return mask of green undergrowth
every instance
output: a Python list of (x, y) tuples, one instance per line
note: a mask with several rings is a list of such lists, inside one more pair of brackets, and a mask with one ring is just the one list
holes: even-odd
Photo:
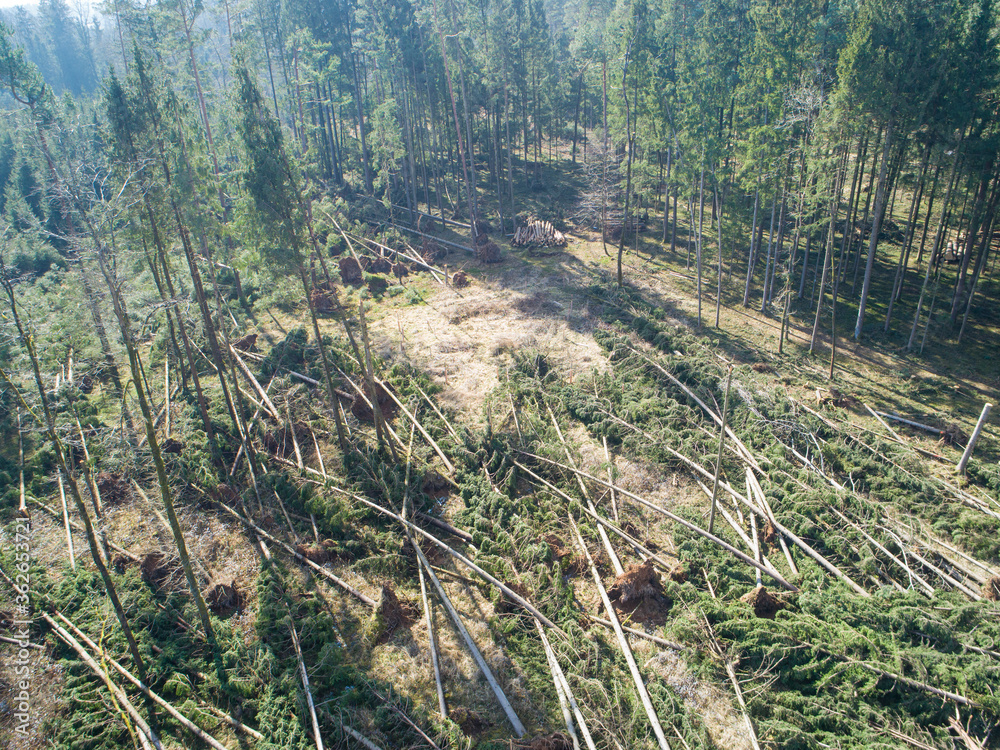
[[(179, 710), (213, 733), (219, 729), (217, 719), (202, 711), (205, 703), (232, 710), (237, 707), (250, 717), (256, 711), (256, 692), (261, 684), (238, 669), (247, 656), (240, 641), (223, 621), (215, 620), (221, 663), (227, 678), (224, 684), (219, 679), (214, 655), (205, 643), (177, 625), (179, 616), (190, 622), (197, 622), (197, 613), (186, 597), (176, 594), (159, 595), (141, 580), (137, 568), (128, 568), (123, 574), (115, 575), (116, 585), (147, 670), (147, 684)], [(51, 634), (54, 655), (62, 664), (67, 681), (61, 693), (62, 708), (46, 729), (54, 746), (108, 750), (133, 745), (125, 723), (108, 720), (109, 697), (105, 688), (74, 651)], [(94, 571), (81, 567), (76, 571), (61, 569), (54, 575), (40, 568), (33, 572), (33, 604), (36, 609), (60, 612), (124, 666), (136, 673), (124, 638), (99, 576)], [(157, 712), (151, 726), (165, 738), (174, 737), (183, 743), (191, 739), (181, 725), (164, 712)], [(36, 613), (35, 620), (44, 633), (48, 628)], [(141, 695), (133, 703), (142, 707)]]
[[(406, 500), (412, 510), (437, 516), (444, 494), (461, 507), (447, 520), (473, 535), (471, 547), (433, 527), (426, 527), (531, 601), (565, 632), (548, 634), (594, 734), (630, 748), (655, 747), (656, 742), (613, 634), (591, 621), (581, 601), (594, 585), (580, 561), (567, 515), (575, 516), (606, 583), (614, 574), (579, 504), (580, 489), (573, 475), (533, 456), (567, 463), (553, 415), (575, 461), (583, 460), (574, 429), (582, 425), (598, 446), (605, 437), (615, 453), (663, 470), (687, 471), (668, 447), (712, 469), (718, 447), (716, 426), (682, 391), (628, 347), (649, 344), (657, 361), (714, 407), (724, 399), (721, 365), (711, 349), (627, 293), (604, 297), (605, 326), (594, 333), (612, 364), (606, 373), (565, 381), (537, 351), (512, 355), (487, 401), (487, 429), (474, 433), (426, 404), (438, 391), (424, 374), (401, 365), (376, 369), (457, 466), (452, 486), (441, 479), (441, 459), (417, 431), (411, 455), (377, 444), (371, 423), (352, 422), (351, 450), (341, 456), (318, 388), (291, 404), (293, 417), (318, 433), (332, 455), (329, 482), (274, 461), (257, 480), (264, 513), (260, 518), (245, 459), (228, 480), (255, 519), (279, 536), (313, 542), (313, 524), (333, 563), (420, 606), (416, 562), (397, 522), (359, 502), (353, 492), (398, 513)], [(994, 689), (1000, 633), (995, 606), (940, 592), (934, 600), (873, 585), (886, 573), (905, 578), (828, 510), (833, 506), (898, 552), (897, 544), (878, 528), (884, 515), (915, 519), (985, 559), (997, 560), (999, 541), (975, 511), (947, 503), (921, 465), (889, 444), (842, 435), (796, 409), (778, 389), (761, 387), (748, 367), (734, 371), (729, 423), (769, 468), (761, 483), (781, 521), (875, 594), (866, 600), (799, 555), (801, 594), (783, 596), (785, 606), (773, 620), (757, 619), (739, 597), (754, 587), (753, 571), (701, 537), (677, 528), (673, 538), (690, 580), (662, 582), (669, 612), (662, 634), (690, 646), (679, 656), (697, 680), (725, 686), (727, 674), (707, 649), (706, 618), (737, 668), (759, 736), (781, 747), (869, 747), (872, 733), (892, 729), (932, 744), (946, 741), (951, 703), (871, 670), (877, 669), (963, 695), (977, 705), (959, 711), (976, 736), (984, 736), (1000, 715)], [(422, 742), (395, 709), (402, 711), (446, 747), (508, 748), (507, 722), (466, 737), (454, 722), (437, 718), (434, 707), (396, 689), (376, 667), (374, 653), (386, 637), (402, 648), (410, 636), (389, 634), (378, 613), (332, 604), (313, 576), (284, 563), (280, 551), (258, 574), (252, 639), (217, 619), (223, 681), (207, 645), (177, 627), (177, 615), (198, 622), (186, 592), (154, 592), (133, 567), (116, 576), (155, 690), (210, 731), (229, 736), (204, 709), (205, 703), (239, 715), (266, 735), (255, 747), (304, 749), (315, 745), (289, 626), (295, 625), (326, 742), (348, 745), (347, 724), (384, 747), (417, 747)], [(520, 717), (535, 735), (562, 730), (563, 722), (545, 655), (532, 618), (457, 563), (455, 567), (490, 605), (485, 616), (499, 679), (511, 689)], [(56, 647), (67, 673), (65, 706), (51, 727), (54, 745), (109, 749), (131, 744), (122, 723), (109, 720), (103, 689), (66, 648)], [(62, 570), (49, 578), (40, 570), (37, 592), (127, 664), (127, 650), (96, 576)], [(639, 663), (662, 724), (675, 727), (689, 747), (712, 747), (713, 739), (699, 703), (647, 662)], [(174, 482), (220, 491), (193, 395), (184, 394), (174, 414), (175, 432), (187, 446), (167, 463)], [(294, 330), (252, 366), (263, 385), (293, 370), (323, 382), (319, 351), (303, 330)], [(94, 446), (94, 467), (114, 465), (153, 484), (146, 458), (123, 461), (110, 441)], [(362, 369), (346, 341), (333, 336), (326, 342), (331, 362), (361, 385)], [(792, 446), (853, 491), (836, 492), (817, 472), (789, 459)], [(221, 428), (217, 450), (229, 467), (237, 454), (233, 432)], [(743, 463), (727, 454), (722, 476), (742, 490)], [(29, 487), (40, 481), (52, 458), (33, 451)], [(167, 717), (158, 717), (160, 732), (182, 744), (191, 739)], [(514, 463), (522, 462), (572, 499), (540, 486)], [(408, 445), (410, 421), (400, 412), (389, 423)], [(220, 393), (212, 392), (211, 417), (227, 423)], [(994, 475), (973, 464), (969, 480), (989, 486)], [(701, 526), (706, 520), (688, 506), (673, 509)], [(262, 439), (275, 425), (260, 419), (253, 428)], [(784, 570), (781, 551), (772, 546), (768, 556)], [(353, 388), (337, 373), (335, 386), (348, 394)]]
[[(995, 606), (970, 602), (957, 593), (939, 593), (932, 602), (917, 592), (898, 593), (886, 586), (866, 600), (843, 584), (822, 576), (814, 565), (804, 571), (800, 594), (781, 594), (786, 606), (771, 620), (758, 618), (737, 598), (755, 585), (749, 567), (735, 567), (726, 552), (681, 528), (676, 531), (682, 556), (699, 562), (719, 599), (691, 584), (680, 587), (687, 607), (706, 616), (741, 674), (750, 711), (761, 738), (792, 748), (838, 747), (863, 748), (872, 746), (872, 734), (888, 727), (933, 744), (950, 743), (948, 720), (955, 715), (955, 705), (921, 689), (873, 672), (873, 668), (962, 695), (979, 705), (960, 709), (963, 723), (969, 722), (974, 736), (986, 736), (1000, 719), (1000, 701), (995, 695), (1000, 659), (968, 648), (995, 650), (1000, 642), (1000, 629)], [(665, 628), (672, 637), (687, 643), (706, 643), (704, 631), (693, 618), (680, 617)], [(703, 651), (695, 662), (702, 673), (724, 680), (718, 662)]]
[[(799, 554), (798, 594), (779, 593), (785, 605), (774, 620), (760, 619), (738, 598), (755, 587), (752, 568), (734, 562), (729, 553), (680, 526), (674, 530), (675, 543), (691, 577), (687, 584), (666, 584), (674, 602), (665, 635), (695, 647), (684, 656), (702, 677), (721, 683), (727, 680), (717, 658), (709, 655), (705, 616), (741, 674), (750, 711), (761, 737), (783, 747), (872, 747), (873, 731), (893, 746), (890, 729), (932, 744), (950, 742), (948, 722), (956, 706), (925, 689), (881, 674), (887, 673), (963, 696), (973, 703), (958, 712), (975, 737), (987, 736), (1000, 718), (995, 686), (1000, 675), (1000, 624), (995, 603), (970, 601), (958, 592), (939, 591), (932, 600), (914, 590), (907, 577), (829, 510), (833, 506), (899, 555), (902, 550), (882, 527), (886, 518), (918, 518), (940, 536), (995, 564), (1000, 546), (986, 516), (948, 499), (917, 460), (883, 441), (841, 434), (796, 409), (779, 390), (760, 388), (748, 367), (735, 368), (728, 424), (766, 465), (761, 482), (775, 512), (785, 525), (874, 594), (865, 599)], [(594, 333), (612, 361), (607, 373), (562, 382), (536, 355), (521, 356), (514, 364), (508, 392), (518, 411), (520, 434), (506, 433), (509, 452), (524, 451), (567, 463), (544, 403), (549, 403), (566, 432), (569, 419), (582, 423), (594, 439), (605, 438), (621, 454), (670, 471), (688, 471), (668, 447), (712, 470), (718, 450), (717, 427), (686, 394), (631, 349), (651, 344), (653, 358), (715, 409), (723, 403), (725, 380), (714, 353), (683, 329), (674, 328), (639, 300), (616, 300), (604, 310), (610, 329)], [(542, 461), (527, 459), (534, 470), (573, 497), (578, 493), (570, 474)], [(723, 477), (743, 491), (743, 461), (728, 453), (723, 459)], [(851, 491), (837, 491), (816, 471), (789, 460), (792, 446)], [(708, 519), (687, 507), (672, 510), (705, 527)], [(909, 589), (901, 593), (879, 580), (887, 572)], [(779, 547), (771, 545), (768, 555), (789, 576)], [(726, 526), (721, 535), (740, 545)]]
[[(959, 502), (930, 476), (924, 460), (900, 445), (875, 437), (834, 430), (792, 403), (779, 386), (762, 386), (751, 368), (741, 364), (734, 368), (728, 424), (753, 452), (771, 461), (762, 483), (772, 505), (779, 507), (805, 531), (813, 531), (808, 508), (837, 495), (832, 486), (792, 456), (789, 448), (796, 449), (854, 494), (871, 502), (868, 518), (878, 520), (887, 507), (900, 517), (917, 517), (941, 536), (993, 564), (1000, 562), (1000, 538), (995, 534), (996, 520)], [(612, 330), (595, 332), (595, 338), (607, 352), (613, 366), (605, 378), (595, 377), (596, 394), (571, 384), (559, 391), (571, 413), (593, 432), (625, 447), (626, 451), (679, 469), (683, 463), (661, 448), (668, 446), (712, 469), (717, 448), (717, 425), (679, 388), (631, 349), (640, 347), (631, 337), (635, 335), (654, 350), (650, 354), (659, 364), (711, 406), (721, 412), (725, 388), (725, 372), (713, 349), (688, 331), (670, 324), (657, 309), (624, 290), (618, 299), (604, 305), (603, 315)], [(975, 463), (968, 478), (995, 493), (1000, 480), (992, 469)], [(723, 459), (723, 476), (741, 489), (743, 464), (728, 452)], [(796, 512), (800, 501), (806, 506), (802, 513)]]

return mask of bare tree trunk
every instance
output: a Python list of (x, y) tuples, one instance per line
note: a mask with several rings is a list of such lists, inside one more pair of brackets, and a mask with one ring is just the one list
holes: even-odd
[(666, 169), (666, 175), (664, 187), (664, 207), (662, 233), (662, 242), (665, 244), (667, 240), (667, 229), (668, 225), (670, 204), (669, 195), (669, 187), (672, 162), (672, 147), (668, 149)]
[(623, 270), (622, 263), (625, 239), (628, 227), (628, 217), (631, 192), (631, 175), (633, 156), (634, 138), (632, 134), (631, 109), (628, 97), (626, 80), (632, 45), (634, 39), (630, 39), (625, 56), (622, 79), (622, 90), (626, 112), (627, 164), (627, 174), (623, 221), (617, 256), (617, 284), (620, 289), (623, 285)]
[(718, 267), (717, 290), (716, 316), (715, 327), (719, 328), (720, 324), (721, 302), (723, 274), (723, 248), (722, 219), (724, 199), (724, 191), (718, 193), (718, 219), (717, 223), (718, 241)]
[(765, 312), (767, 304), (767, 282), (770, 275), (770, 269), (772, 261), (772, 251), (774, 235), (775, 219), (778, 199), (776, 195), (772, 202), (772, 207), (765, 269), (762, 287), (762, 294), (761, 313)]
[(980, 275), (992, 245), (991, 238), (993, 225), (995, 227), (995, 220), (991, 213), (991, 220), (982, 238), (978, 255), (971, 282), (968, 298), (963, 316), (962, 323), (957, 339), (957, 343), (961, 343), (969, 316)]
[(920, 244), (918, 249), (917, 266), (922, 262), (922, 257), (928, 232), (930, 219), (931, 219), (941, 167), (941, 160), (939, 159), (935, 169), (935, 174), (933, 179), (928, 202), (928, 206), (923, 225)]
[[(961, 311), (968, 269), (973, 253), (976, 238), (986, 217), (991, 216), (996, 207), (997, 189), (998, 184), (994, 181), (994, 186), (990, 200), (986, 200), (990, 178), (988, 174), (992, 168), (992, 162), (984, 172), (972, 212), (972, 216), (968, 230), (962, 260), (956, 279), (950, 314), (951, 325), (955, 324)], [(983, 210), (983, 204), (987, 202), (987, 209)]]
[(436, 0), (434, 0), (433, 7), (444, 64), (444, 68), (451, 105), (457, 141), (457, 148), (459, 153), (469, 213), (470, 229), (471, 238), (473, 247), (477, 246), (477, 218), (474, 208), (474, 199), (473, 195), (474, 185), (470, 182), (469, 169), (466, 159), (466, 155), (452, 82), (448, 61), (448, 55), (444, 35), (437, 18), (438, 14)]
[(956, 178), (957, 170), (962, 143), (961, 142), (955, 147), (953, 162), (945, 197), (933, 247), (927, 265), (924, 279), (918, 301), (910, 334), (906, 348), (907, 351), (911, 351), (914, 343), (919, 322), (921, 316), (923, 303), (932, 269), (939, 252), (939, 248), (945, 228), (945, 219), (947, 212)]
[(760, 183), (761, 179), (758, 173), (754, 196), (754, 204), (751, 235), (751, 244), (748, 255), (748, 264), (747, 275), (743, 298), (743, 307), (749, 307), (749, 296), (756, 255), (757, 220), (758, 216)]
[(886, 177), (894, 126), (891, 121), (886, 128), (883, 144), (882, 158), (880, 166), (873, 221), (866, 264), (865, 273), (854, 334), (854, 340), (860, 340), (864, 322), (868, 296), (870, 291), (872, 271), (883, 217), (883, 207), (885, 199)]
[(885, 333), (889, 332), (895, 302), (899, 299), (901, 293), (902, 285), (908, 265), (910, 250), (914, 233), (915, 224), (919, 213), (919, 207), (923, 192), (930, 153), (930, 146), (927, 145), (922, 163), (917, 190), (914, 194), (909, 213), (903, 249), (901, 250), (893, 285), (893, 289), (889, 301), (884, 328)]
[(576, 103), (575, 107), (573, 136), (571, 158), (573, 164), (576, 164), (576, 159), (578, 132), (579, 117), (583, 86), (584, 77), (587, 69), (587, 64), (581, 69), (578, 81)]
[(357, 55), (352, 49), (350, 53), (354, 83), (355, 98), (358, 120), (359, 137), (361, 144), (361, 153), (364, 173), (365, 191), (370, 195), (374, 192), (371, 164), (371, 157), (368, 145), (366, 132), (361, 82), (357, 59)]
[(703, 152), (699, 184), (699, 213), (697, 237), (696, 249), (697, 281), (697, 295), (698, 301), (697, 324), (698, 328), (701, 328), (702, 319), (702, 250), (703, 230), (704, 208), (704, 154)]
[(831, 265), (834, 240), (834, 228), (837, 213), (839, 193), (839, 182), (835, 181), (834, 190), (831, 196), (829, 208), (830, 220), (828, 228), (825, 252), (821, 279), (819, 283), (819, 295), (817, 301), (814, 323), (809, 350), (810, 354), (814, 353), (816, 344), (819, 323), (825, 287), (826, 282)]

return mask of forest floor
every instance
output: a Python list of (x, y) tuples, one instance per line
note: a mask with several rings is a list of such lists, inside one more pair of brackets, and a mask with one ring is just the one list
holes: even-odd
[[(742, 307), (738, 278), (727, 279), (716, 328), (713, 267), (706, 261), (700, 328), (694, 267), (649, 234), (623, 258), (626, 293), (614, 293), (614, 263), (593, 231), (571, 227), (565, 249), (504, 249), (502, 262), (485, 265), (459, 250), (447, 253), (437, 265), (471, 277), (465, 288), (439, 284), (424, 272), (406, 278), (405, 293), (386, 294), (368, 304), (371, 349), (383, 373), (462, 468), (451, 475), (426, 443), (412, 455), (427, 513), (472, 534), (474, 558), (571, 630), (556, 648), (599, 747), (655, 747), (611, 632), (591, 619), (607, 615), (564, 516), (583, 502), (574, 476), (542, 462), (569, 460), (594, 477), (613, 476), (619, 505), (606, 486), (587, 480), (595, 504), (664, 563), (662, 611), (618, 611), (623, 621), (648, 634), (680, 641), (680, 648), (666, 648), (637, 635), (628, 639), (662, 714), (685, 745), (749, 749), (753, 742), (721, 657), (707, 656), (716, 639), (710, 620), (730, 647), (764, 744), (818, 746), (832, 737), (805, 723), (799, 695), (821, 697), (829, 711), (852, 714), (829, 732), (850, 732), (856, 748), (869, 730), (888, 727), (899, 744), (943, 746), (947, 719), (922, 704), (910, 714), (898, 686), (851, 674), (815, 650), (813, 662), (779, 666), (816, 641), (899, 673), (985, 695), (981, 682), (961, 683), (965, 645), (946, 652), (950, 662), (925, 668), (917, 651), (849, 650), (874, 638), (879, 605), (870, 614), (816, 565), (795, 577), (772, 538), (766, 553), (783, 576), (803, 586), (801, 607), (789, 596), (778, 630), (763, 632), (738, 598), (753, 588), (753, 572), (649, 509), (623, 503), (621, 491), (647, 498), (701, 527), (709, 526), (709, 483), (663, 452), (676, 449), (713, 468), (716, 426), (674, 388), (654, 380), (637, 356), (671, 367), (720, 414), (725, 364), (738, 365), (741, 435), (775, 474), (760, 476), (779, 516), (870, 588), (874, 581), (912, 610), (904, 576), (841, 540), (852, 533), (824, 511), (829, 477), (810, 462), (794, 468), (775, 452), (774, 435), (795, 445), (800, 435), (784, 427), (809, 421), (818, 460), (850, 488), (838, 507), (899, 530), (905, 525), (925, 548), (953, 561), (953, 543), (984, 562), (966, 576), (948, 568), (981, 607), (971, 616), (955, 588), (921, 569), (952, 597), (939, 599), (961, 624), (949, 624), (924, 611), (918, 627), (975, 641), (994, 675), (996, 605), (979, 599), (978, 586), (998, 564), (994, 532), (957, 511), (914, 500), (933, 478), (951, 484), (961, 450), (926, 432), (890, 422), (897, 439), (865, 407), (970, 434), (984, 402), (997, 400), (1000, 372), (987, 352), (1000, 351), (1000, 326), (975, 325), (964, 349), (932, 337), (925, 357), (906, 354), (893, 336), (868, 336), (858, 345), (844, 335), (854, 311), (842, 306), (835, 381), (829, 381), (829, 334), (810, 355), (811, 318), (793, 308), (789, 340), (778, 354), (779, 312)], [(419, 545), (536, 744), (511, 745), (508, 721), (458, 633), (438, 606), (432, 610), (451, 721), (436, 718), (436, 691), (413, 549), (393, 527), (324, 492), (321, 472), (352, 492), (369, 494), (394, 509), (403, 464), (342, 463), (331, 426), (306, 388), (279, 371), (271, 394), (279, 408), (314, 432), (315, 450), (305, 446), (301, 468), (290, 449), (261, 450), (269, 472), (261, 513), (243, 490), (257, 523), (290, 545), (337, 541), (322, 566), (378, 603), (390, 587), (403, 604), (400, 628), (312, 570), (293, 564), (282, 574), (283, 605), (301, 632), (316, 691), (382, 747), (418, 747), (372, 700), (344, 701), (339, 691), (389, 692), (446, 746), (563, 748), (553, 734), (565, 726), (533, 631), (516, 625), (522, 612), (435, 546)], [(239, 662), (231, 668), (251, 681), (281, 670), (253, 662), (255, 650), (288, 626), (272, 612), (270, 575), (251, 545), (255, 536), (233, 518), (209, 509), (218, 489), (187, 484), (178, 494), (181, 523), (204, 582), (233, 582), (243, 599), (224, 621)], [(105, 515), (107, 537), (139, 558), (172, 548), (169, 532), (152, 512), (156, 504), (135, 491)], [(50, 650), (34, 656), (38, 705), (31, 747), (43, 747), (53, 721), (82, 700)], [(873, 467), (854, 454), (841, 459), (838, 434), (870, 443), (907, 476), (926, 472), (895, 494), (875, 488)], [(34, 555), (56, 582), (70, 582), (61, 523), (39, 512)], [(256, 363), (264, 363), (307, 317), (300, 308), (258, 316), (254, 330), (262, 335)], [(134, 605), (156, 596), (164, 606), (184, 596), (183, 582), (172, 559), (151, 593), (138, 581), (137, 562), (120, 564), (135, 573)], [(856, 682), (887, 706), (868, 713), (835, 701)], [(0, 741), (10, 740), (10, 661), (0, 668)], [(403, 377), (388, 372), (416, 372), (449, 422), (432, 417)], [(991, 423), (976, 449), (977, 462), (994, 466), (1000, 457), (1000, 438)], [(590, 528), (590, 548), (607, 586), (616, 578), (612, 561)], [(200, 720), (230, 748), (249, 740), (202, 712)], [(294, 656), (287, 644), (274, 647), (284, 667), (284, 689), (296, 693)], [(973, 731), (990, 738), (997, 709), (962, 717)], [(299, 712), (297, 742), (309, 744), (303, 702), (288, 698), (285, 714)], [(530, 466), (557, 485), (548, 490), (512, 466), (532, 455)], [(372, 424), (346, 409), (348, 428), (372, 442)], [(192, 409), (175, 417), (175, 434), (192, 435)], [(390, 420), (405, 447), (412, 424), (398, 413)], [(243, 714), (264, 733), (265, 701)], [(722, 471), (733, 488), (742, 489), (742, 462)], [(616, 542), (623, 566), (646, 556)], [(156, 483), (125, 461), (150, 498)], [(339, 340), (342, 324), (326, 315), (322, 331)], [(968, 487), (987, 506), (992, 488)], [(344, 305), (356, 308), (359, 293), (345, 288)], [(872, 484), (871, 494), (853, 491), (855, 479)], [(107, 607), (98, 607), (98, 622), (112, 623)], [(86, 568), (86, 551), (77, 539), (77, 557)], [(317, 366), (302, 353), (299, 367)], [(827, 403), (835, 386), (841, 403)], [(593, 409), (610, 408), (610, 422)], [(43, 500), (59, 509), (56, 493)], [(344, 654), (330, 657), (330, 642)]]

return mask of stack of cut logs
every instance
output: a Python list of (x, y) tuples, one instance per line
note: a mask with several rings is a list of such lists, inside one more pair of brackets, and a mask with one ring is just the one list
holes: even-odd
[(517, 228), (511, 245), (518, 247), (533, 246), (554, 247), (565, 247), (567, 243), (565, 235), (561, 232), (555, 229), (551, 223), (547, 221), (535, 220)]

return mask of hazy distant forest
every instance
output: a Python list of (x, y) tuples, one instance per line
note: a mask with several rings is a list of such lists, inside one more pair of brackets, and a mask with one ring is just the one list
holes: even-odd
[[(0, 737), (15, 747), (391, 748), (1000, 747), (1000, 468), (992, 427), (954, 477), (983, 402), (997, 398), (1000, 241), (1000, 10), (986, 0), (107, 0), (92, 8), (45, 0), (37, 8), (0, 11), (0, 628)], [(30, 721), (18, 719), (17, 622), (30, 611), (32, 625)], [(545, 348), (558, 339), (578, 348), (562, 356)], [(30, 556), (18, 543), (30, 517)]]

